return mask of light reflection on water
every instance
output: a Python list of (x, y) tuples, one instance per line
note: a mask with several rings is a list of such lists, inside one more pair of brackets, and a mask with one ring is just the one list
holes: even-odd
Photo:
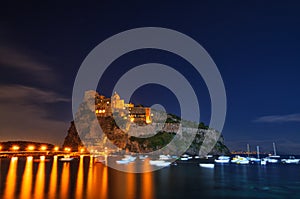
[(22, 180), (21, 187), (22, 187), (20, 195), (20, 198), (30, 198), (31, 194), (32, 186), (32, 177), (33, 161), (33, 157), (29, 156), (26, 161), (25, 167), (22, 179), (26, 179), (27, 180)]
[(10, 164), (8, 172), (6, 179), (6, 183), (10, 186), (5, 186), (4, 196), (3, 199), (9, 199), (14, 198), (15, 190), (16, 186), (17, 174), (16, 176), (17, 168), (17, 164), (18, 158), (16, 157), (12, 157), (14, 158), (11, 158)]
[(54, 198), (56, 194), (57, 186), (57, 156), (54, 156), (52, 166), (50, 178), (49, 189), (49, 198)]
[(80, 156), (80, 160), (79, 165), (77, 176), (76, 187), (76, 198), (82, 198), (83, 196), (83, 185), (84, 181), (83, 177), (84, 173), (83, 166), (83, 157), (85, 156)]
[[(43, 161), (42, 160), (39, 164), (36, 176), (34, 192), (33, 198), (37, 199), (44, 198), (45, 179), (45, 162)], [(23, 181), (27, 180), (23, 178)]]
[[(60, 162), (56, 156), (50, 161), (38, 160), (34, 161), (32, 157), (24, 158), (12, 158), (1, 163), (1, 176), (0, 198), (6, 199), (21, 198), (19, 199), (62, 198), (97, 198), (101, 199), (118, 198), (124, 198), (131, 199), (135, 198), (148, 199), (154, 199), (153, 194), (153, 177), (152, 173), (139, 174), (119, 172), (108, 167), (100, 163), (94, 163), (92, 158), (82, 156), (76, 160), (69, 162)], [(129, 170), (135, 171), (135, 164), (128, 164)], [(6, 173), (2, 168), (3, 166), (8, 166)]]
[[(145, 190), (142, 193), (142, 194), (141, 198), (154, 199), (153, 194), (155, 192), (153, 182), (153, 176), (151, 172), (147, 172), (142, 175), (142, 190)], [(145, 167), (150, 167), (150, 165), (149, 164), (145, 164)], [(150, 170), (150, 168), (146, 168), (146, 170)]]
[(60, 198), (66, 198), (64, 197), (68, 196), (69, 187), (70, 173), (69, 175), (70, 169), (70, 164), (68, 163), (63, 163), (62, 173), (61, 173), (60, 190)]
[[(62, 198), (121, 199), (150, 199), (199, 198), (239, 198), (243, 197), (248, 198), (300, 198), (299, 190), (300, 182), (300, 165), (270, 165), (266, 166), (254, 165), (218, 165), (212, 170), (199, 167), (196, 163), (188, 164), (181, 163), (176, 166), (172, 166), (155, 172), (143, 173), (125, 173), (110, 168), (100, 163), (94, 163), (92, 158), (83, 156), (70, 162), (61, 162), (55, 157), (50, 161), (39, 160), (37, 163), (35, 159), (21, 157), (8, 159), (0, 158), (0, 199), (25, 199), (46, 198), (51, 199)], [(137, 166), (142, 166), (133, 163), (123, 166), (130, 171), (135, 171)], [(142, 165), (147, 171), (151, 166), (145, 161)]]

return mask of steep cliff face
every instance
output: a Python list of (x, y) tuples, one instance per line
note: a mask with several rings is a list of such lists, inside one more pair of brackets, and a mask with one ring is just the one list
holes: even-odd
[(67, 147), (71, 148), (72, 151), (77, 151), (82, 147), (84, 146), (79, 136), (74, 123), (72, 120), (70, 127), (68, 131), (68, 133), (64, 140), (63, 147), (63, 148)]
[(75, 127), (74, 122), (72, 122), (69, 132), (69, 136), (66, 137), (66, 141), (64, 145), (69, 145), (73, 143), (74, 148), (82, 145), (81, 139), (85, 147), (97, 150), (103, 150), (107, 149), (113, 151), (120, 149), (132, 152), (141, 153), (147, 153), (156, 151), (166, 146), (172, 141), (175, 145), (168, 147), (166, 153), (175, 154), (178, 150), (178, 148), (191, 154), (198, 154), (203, 156), (209, 153), (214, 154), (228, 154), (229, 152), (228, 148), (224, 145), (224, 141), (219, 132), (209, 128), (203, 124), (184, 120), (177, 116), (172, 114), (168, 114), (160, 111), (151, 110), (152, 116), (152, 124), (138, 124), (132, 121), (127, 117), (116, 114), (112, 116), (100, 116), (96, 117), (95, 108), (95, 92), (93, 91), (90, 93), (86, 93), (84, 101), (80, 105), (75, 117), (76, 126), (79, 133), (79, 137)]
[[(176, 146), (179, 147), (185, 145), (185, 144), (191, 136), (195, 136), (194, 140), (186, 152), (192, 155), (204, 155), (208, 153), (213, 155), (230, 154), (229, 150), (224, 143), (224, 138), (216, 131), (212, 129), (202, 129), (187, 127), (182, 127), (175, 123), (165, 123), (159, 132), (148, 134), (154, 127), (148, 126), (144, 131), (134, 125), (131, 128), (131, 133), (129, 134), (121, 130), (114, 121), (114, 118), (110, 117), (98, 118), (98, 125), (100, 125), (109, 143), (110, 143), (124, 150), (137, 153), (147, 153), (152, 152), (165, 146), (177, 135), (179, 138)], [(75, 127), (74, 122), (71, 122), (71, 126), (68, 132), (68, 135), (65, 140), (64, 146), (71, 146), (73, 150), (77, 149), (83, 145)], [(204, 140), (208, 139), (214, 140), (210, 138), (218, 139), (213, 148), (207, 147), (209, 151), (205, 150)], [(93, 129), (94, 128), (89, 127), (89, 133), (84, 134), (86, 138), (91, 134), (92, 135), (96, 134)], [(108, 147), (110, 146), (99, 142), (104, 142), (105, 139), (99, 139), (98, 146)], [(84, 140), (84, 144), (89, 145), (89, 139), (82, 139)], [(157, 127), (161, 124), (151, 124)], [(175, 148), (170, 151), (176, 150)], [(137, 128), (138, 130), (133, 130)]]

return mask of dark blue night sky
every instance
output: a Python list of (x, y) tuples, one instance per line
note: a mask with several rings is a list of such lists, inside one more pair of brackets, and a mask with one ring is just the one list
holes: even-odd
[[(82, 62), (91, 50), (101, 42), (114, 34), (133, 28), (154, 26), (175, 29), (193, 38), (204, 47), (216, 63), (223, 78), (227, 94), (227, 116), (223, 132), (226, 144), (233, 150), (245, 150), (248, 142), (253, 148), (259, 144), (262, 150), (269, 152), (272, 146), (272, 142), (276, 142), (279, 153), (289, 153), (300, 154), (300, 62), (299, 58), (300, 52), (300, 4), (296, 1), (157, 1), (122, 1), (111, 3), (107, 1), (100, 1), (96, 4), (84, 2), (80, 3), (70, 2), (44, 3), (37, 2), (24, 2), (1, 6), (0, 23), (0, 141), (21, 139), (51, 142), (61, 144), (72, 118), (71, 104), (72, 88), (78, 70)], [(138, 50), (122, 56), (113, 63), (99, 83), (98, 91), (107, 96), (111, 94), (114, 84), (122, 74), (135, 66), (150, 62), (162, 63), (173, 67), (187, 78), (195, 90), (200, 103), (202, 121), (209, 124), (210, 112), (210, 101), (208, 91), (200, 75), (196, 74), (187, 62), (174, 54), (157, 50)], [(171, 92), (161, 86), (147, 85), (137, 90), (132, 97), (132, 102), (150, 106), (157, 103), (165, 104), (168, 112), (179, 114), (178, 103)]]

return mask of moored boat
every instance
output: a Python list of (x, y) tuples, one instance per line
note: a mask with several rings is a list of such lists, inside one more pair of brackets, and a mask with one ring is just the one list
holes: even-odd
[(73, 161), (71, 160), (75, 159), (69, 156), (64, 156), (64, 157), (59, 159), (59, 161), (68, 162)]
[(149, 161), (150, 165), (159, 166), (166, 167), (164, 166), (168, 166), (172, 163), (171, 162), (167, 162), (163, 160), (151, 160)]
[(300, 161), (300, 159), (297, 159), (293, 156), (291, 156), (287, 159), (282, 159), (281, 161), (282, 163), (291, 164), (298, 164)]
[(228, 156), (219, 156), (218, 159), (215, 159), (216, 164), (217, 163), (221, 163), (221, 164), (225, 163), (229, 163), (230, 161), (230, 157)]
[(135, 161), (136, 157), (134, 157), (129, 155), (125, 155), (125, 157), (120, 160), (117, 160), (116, 163), (119, 164), (127, 164)]
[(240, 164), (249, 164), (250, 161), (245, 157), (239, 156), (234, 157), (231, 161), (231, 163)]
[(213, 168), (216, 166), (214, 164), (210, 163), (200, 163), (199, 166), (205, 168)]

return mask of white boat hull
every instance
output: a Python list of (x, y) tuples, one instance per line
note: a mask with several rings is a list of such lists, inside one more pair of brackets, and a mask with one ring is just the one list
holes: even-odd
[(230, 159), (226, 160), (227, 159), (223, 159), (219, 160), (221, 159), (216, 159), (215, 162), (217, 163), (226, 164), (224, 163), (229, 163), (230, 161)]
[(208, 164), (202, 163), (204, 164), (199, 164), (200, 167), (207, 168), (213, 168), (216, 166), (213, 164)]

